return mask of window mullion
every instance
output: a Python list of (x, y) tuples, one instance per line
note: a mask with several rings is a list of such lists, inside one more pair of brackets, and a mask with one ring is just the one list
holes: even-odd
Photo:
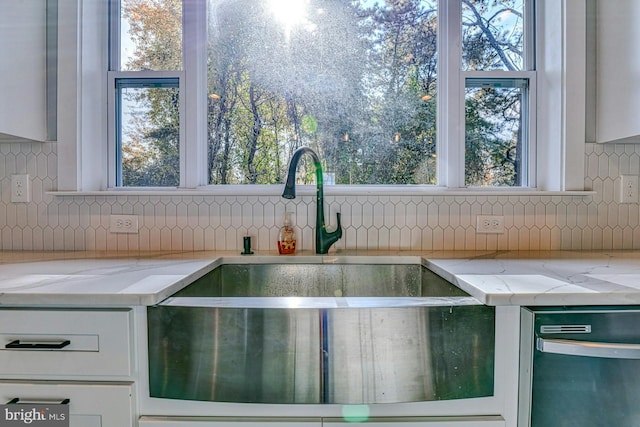
[(183, 5), (183, 61), (185, 73), (185, 80), (181, 92), (183, 96), (184, 130), (181, 136), (181, 180), (181, 187), (193, 188), (208, 183), (206, 171), (207, 165), (207, 103), (207, 68), (206, 63), (207, 47), (207, 36), (206, 31), (207, 25), (206, 0), (184, 0)]
[(108, 41), (109, 45), (108, 47), (109, 55), (109, 71), (121, 71), (120, 59), (121, 27), (121, 22), (120, 18), (121, 14), (121, 6), (120, 1), (110, 1), (108, 5), (109, 21), (109, 37)]
[(464, 187), (464, 104), (463, 100), (464, 92), (464, 81), (461, 74), (461, 57), (462, 35), (461, 29), (462, 15), (461, 1), (439, 0), (439, 27), (440, 31), (438, 39), (439, 66), (438, 111), (438, 184), (450, 187)]
[(524, 14), (525, 12), (524, 27), (524, 65), (523, 70), (530, 71), (536, 69), (536, 25), (537, 19), (535, 18), (537, 13), (535, 0), (525, 0), (525, 7)]

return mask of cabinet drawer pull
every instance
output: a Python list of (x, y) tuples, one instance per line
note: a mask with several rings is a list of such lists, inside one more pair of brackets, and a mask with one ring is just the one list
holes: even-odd
[(15, 340), (5, 345), (5, 348), (10, 349), (61, 349), (69, 345), (70, 345), (70, 340), (65, 340), (58, 342), (22, 342), (19, 340)]
[(70, 403), (70, 398), (51, 400), (27, 400), (21, 401), (21, 399), (17, 397), (15, 397), (7, 402), (6, 404), (45, 404), (43, 405), (50, 404), (65, 404), (65, 405)]

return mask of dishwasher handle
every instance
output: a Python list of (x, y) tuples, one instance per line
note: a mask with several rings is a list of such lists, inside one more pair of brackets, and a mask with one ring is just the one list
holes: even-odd
[(538, 351), (546, 353), (589, 357), (610, 358), (636, 360), (640, 359), (640, 344), (630, 344), (616, 343), (596, 342), (580, 341), (561, 339), (550, 339), (537, 337), (536, 342), (536, 347)]

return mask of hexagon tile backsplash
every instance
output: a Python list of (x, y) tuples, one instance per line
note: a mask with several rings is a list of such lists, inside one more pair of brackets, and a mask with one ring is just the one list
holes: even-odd
[[(160, 195), (156, 196), (125, 195), (111, 196), (53, 196), (45, 192), (57, 189), (57, 159), (55, 143), (0, 144), (0, 250), (242, 250), (243, 235), (251, 235), (256, 250), (275, 250), (277, 237), (284, 210), (294, 212), (293, 221), (301, 249), (312, 250), (315, 203), (312, 196), (302, 196), (290, 201), (277, 196)], [(595, 196), (545, 195), (536, 194), (515, 196), (475, 195), (404, 195), (326, 196), (327, 218), (335, 219), (335, 212), (342, 212), (344, 235), (334, 248), (389, 250), (481, 250), (640, 249), (640, 204), (617, 204), (615, 194), (620, 175), (640, 175), (640, 144), (586, 144), (586, 166), (585, 189), (596, 191)], [(12, 203), (10, 196), (11, 175), (25, 173), (31, 175), (32, 199), (30, 203)], [(113, 234), (108, 231), (110, 214), (134, 214), (139, 216), (139, 234)], [(477, 215), (504, 215), (505, 232), (501, 234), (476, 234)]]

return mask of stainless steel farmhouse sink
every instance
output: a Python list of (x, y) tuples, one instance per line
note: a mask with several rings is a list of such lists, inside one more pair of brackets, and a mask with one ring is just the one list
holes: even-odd
[(385, 259), (381, 262), (363, 264), (357, 257), (343, 257), (332, 263), (290, 263), (274, 257), (257, 263), (224, 263), (158, 305), (148, 308), (150, 393), (151, 397), (207, 401), (258, 403), (357, 404), (408, 402), (483, 397), (493, 395), (495, 326), (495, 308), (483, 305), (458, 288), (430, 271), (420, 263)]

